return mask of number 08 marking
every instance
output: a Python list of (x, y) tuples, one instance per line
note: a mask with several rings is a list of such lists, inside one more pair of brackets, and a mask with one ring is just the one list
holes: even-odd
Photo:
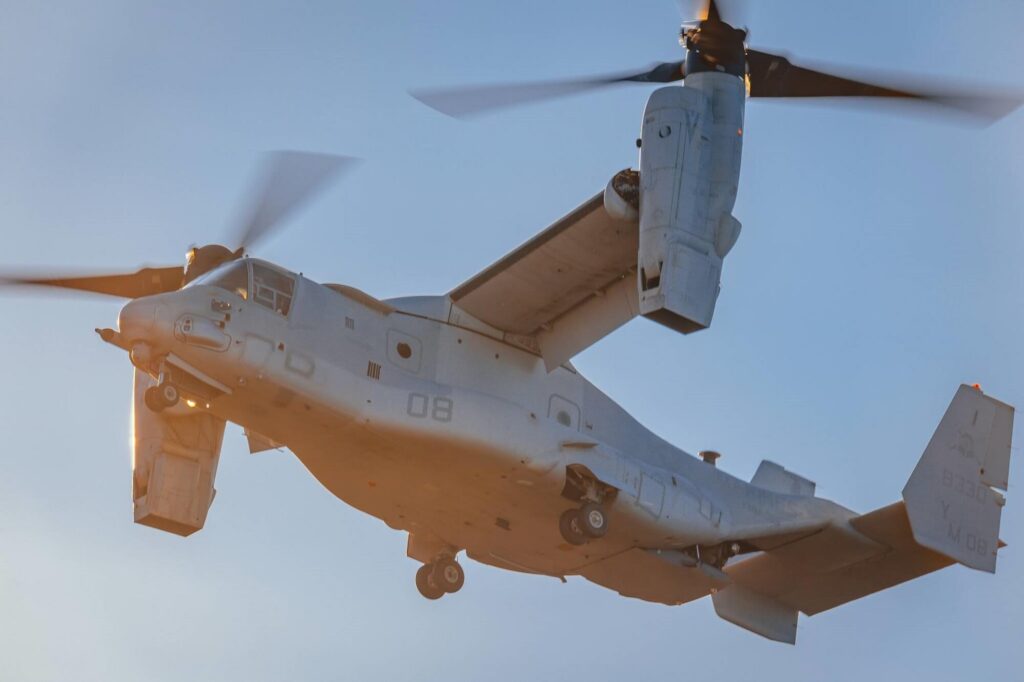
[(417, 393), (410, 393), (407, 402), (407, 415), (416, 418), (425, 418), (429, 416), (433, 420), (446, 423), (451, 421), (453, 409), (453, 401), (449, 398), (436, 396), (432, 398), (426, 395)]

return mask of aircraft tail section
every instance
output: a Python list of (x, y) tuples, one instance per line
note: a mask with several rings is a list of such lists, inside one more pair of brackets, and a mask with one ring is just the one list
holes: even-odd
[(1007, 489), (1014, 408), (983, 394), (979, 389), (961, 385), (904, 489), (903, 496), (914, 538), (918, 544), (940, 553), (968, 567), (991, 572), (995, 571), (1001, 510), (1006, 501), (997, 489)]
[[(812, 615), (957, 563), (976, 569), (995, 572), (1000, 515), (1005, 498), (994, 488), (1007, 488), (1013, 414), (1013, 408), (969, 386), (960, 386), (902, 493), (904, 500), (859, 516), (832, 521), (817, 530), (794, 537), (784, 537), (770, 549), (724, 566), (728, 582), (711, 593), (716, 612), (722, 618), (768, 638), (786, 643), (795, 643), (798, 612)], [(770, 465), (760, 479), (764, 487), (775, 487), (789, 481)]]
[(795, 643), (798, 612), (814, 615), (948, 566), (955, 561), (915, 542), (903, 502), (899, 502), (851, 519), (847, 524), (827, 526), (821, 530), (776, 548), (726, 566), (724, 571), (732, 582), (712, 595), (716, 613), (724, 619), (770, 639), (787, 643)]

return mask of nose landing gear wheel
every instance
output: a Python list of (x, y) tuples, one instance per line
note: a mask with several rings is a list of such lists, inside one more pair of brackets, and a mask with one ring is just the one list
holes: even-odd
[(559, 522), (559, 529), (563, 538), (570, 544), (579, 546), (587, 543), (587, 536), (584, 531), (580, 514), (580, 510), (574, 509), (569, 509), (562, 513)]
[(180, 395), (177, 387), (169, 383), (165, 383), (158, 386), (153, 386), (147, 389), (144, 394), (144, 402), (149, 409), (155, 412), (160, 412), (176, 405), (180, 399)]
[(180, 396), (178, 389), (173, 384), (165, 383), (158, 387), (162, 401), (167, 408), (172, 407), (178, 403)]
[(148, 409), (154, 412), (160, 412), (165, 408), (159, 395), (157, 386), (147, 388), (144, 394), (144, 401)]
[(416, 586), (422, 596), (430, 600), (440, 599), (446, 592), (433, 582), (432, 575), (434, 569), (433, 564), (425, 564), (417, 570), (416, 577)]

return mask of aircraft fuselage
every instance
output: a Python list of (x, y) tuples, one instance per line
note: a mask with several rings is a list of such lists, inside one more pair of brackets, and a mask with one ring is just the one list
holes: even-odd
[[(682, 548), (713, 545), (733, 537), (747, 537), (801, 515), (820, 523), (821, 515), (805, 513), (808, 500), (776, 495), (745, 483), (656, 438), (567, 364), (549, 373), (539, 355), (496, 337), (501, 335), (461, 314), (459, 325), (450, 323), (451, 305), (444, 296), (379, 302), (351, 289), (327, 287), (288, 273), (296, 281), (287, 315), (222, 288), (201, 282), (175, 293), (131, 302), (121, 316), (122, 335), (128, 344), (143, 342), (231, 390), (197, 407), (288, 447), (328, 490), (351, 505), (432, 546), (464, 549), (475, 559), (509, 568), (554, 575), (566, 575), (596, 560), (631, 548)], [(574, 503), (563, 495), (570, 467), (618, 489), (608, 501), (611, 531), (599, 542), (576, 548), (559, 535), (557, 518)], [(225, 336), (214, 341), (202, 335), (203, 328)], [(137, 332), (138, 318), (155, 321)]]

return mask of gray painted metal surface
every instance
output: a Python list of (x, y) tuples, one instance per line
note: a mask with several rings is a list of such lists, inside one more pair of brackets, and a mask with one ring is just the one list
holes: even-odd
[[(655, 91), (644, 124), (638, 221), (631, 220), (628, 206), (600, 194), (450, 294), (383, 301), (344, 285), (322, 285), (261, 260), (242, 259), (207, 273), (179, 291), (135, 299), (120, 312), (119, 331), (105, 330), (103, 338), (128, 351), (137, 368), (134, 471), (136, 520), (183, 536), (204, 527), (210, 506), (223, 426), (228, 420), (246, 428), (252, 452), (285, 446), (339, 499), (409, 534), (408, 555), (428, 565), (446, 565), (461, 552), (489, 566), (556, 577), (578, 575), (627, 596), (674, 605), (712, 595), (717, 614), (771, 640), (794, 642), (799, 612), (814, 614), (956, 562), (991, 572), (995, 567), (1000, 513), (1009, 465), (1013, 409), (969, 387), (961, 387), (904, 490), (904, 501), (862, 515), (815, 495), (815, 483), (766, 461), (749, 483), (684, 452), (650, 432), (571, 367), (569, 358), (640, 312), (683, 333), (707, 327), (714, 312), (722, 261), (740, 231), (731, 213), (738, 175), (744, 94), (734, 78), (701, 72), (682, 87)], [(155, 393), (167, 385), (182, 393), (179, 401)]]

